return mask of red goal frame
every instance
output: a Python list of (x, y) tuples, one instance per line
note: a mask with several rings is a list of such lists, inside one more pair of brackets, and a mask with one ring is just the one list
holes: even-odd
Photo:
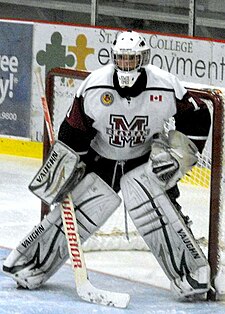
[[(210, 100), (213, 105), (213, 113), (212, 144), (211, 176), (210, 195), (209, 231), (208, 255), (208, 259), (211, 269), (211, 279), (213, 280), (217, 273), (219, 265), (219, 229), (220, 213), (221, 201), (220, 196), (221, 190), (222, 170), (223, 156), (224, 110), (223, 99), (221, 95), (216, 91), (191, 88), (191, 92), (195, 93), (202, 99)], [(51, 117), (53, 117), (54, 82), (54, 77), (58, 76), (66, 78), (71, 78), (84, 80), (91, 72), (62, 68), (54, 68), (46, 75), (46, 96)], [(46, 159), (50, 147), (46, 128), (44, 125), (44, 131), (43, 160)], [(50, 211), (46, 204), (42, 203), (41, 214), (41, 219)], [(216, 300), (216, 295), (212, 290), (208, 294), (208, 300)]]

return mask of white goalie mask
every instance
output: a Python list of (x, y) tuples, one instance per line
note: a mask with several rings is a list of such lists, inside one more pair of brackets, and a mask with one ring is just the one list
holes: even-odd
[(134, 31), (127, 31), (119, 34), (112, 46), (111, 50), (112, 60), (114, 64), (117, 71), (117, 74), (120, 87), (124, 88), (125, 87), (132, 87), (135, 82), (140, 74), (140, 68), (145, 65), (149, 64), (150, 54), (150, 49), (147, 45), (145, 39), (138, 33)]

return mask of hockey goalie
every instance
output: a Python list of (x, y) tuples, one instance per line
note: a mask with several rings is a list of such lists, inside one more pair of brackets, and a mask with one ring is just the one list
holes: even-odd
[[(77, 218), (79, 233), (82, 242), (86, 241), (107, 220), (120, 204), (121, 200), (117, 193), (121, 190), (125, 207), (139, 232), (171, 283), (171, 290), (179, 297), (185, 297), (205, 294), (210, 288), (210, 270), (208, 262), (191, 231), (189, 218), (183, 215), (179, 203), (179, 191), (177, 183), (197, 162), (197, 156), (202, 150), (210, 128), (210, 114), (206, 105), (188, 91), (174, 75), (149, 64), (150, 50), (143, 36), (133, 31), (126, 31), (119, 34), (112, 46), (112, 63), (92, 72), (82, 83), (75, 96), (74, 101), (60, 127), (57, 140), (51, 149), (48, 158), (31, 183), (29, 189), (48, 204), (52, 204), (52, 210), (9, 255), (4, 264), (3, 271), (10, 276), (22, 287), (32, 289), (39, 287), (51, 277), (68, 259), (68, 253), (59, 206), (66, 194), (71, 193)], [(175, 129), (166, 131), (164, 125), (172, 117), (175, 122)]]

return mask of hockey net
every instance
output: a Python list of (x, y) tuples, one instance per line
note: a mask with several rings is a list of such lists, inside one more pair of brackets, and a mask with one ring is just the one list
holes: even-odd
[[(179, 184), (181, 195), (178, 201), (182, 206), (184, 214), (189, 216), (193, 222), (192, 229), (195, 236), (209, 260), (212, 274), (212, 279), (216, 274), (220, 263), (225, 264), (225, 218), (223, 215), (223, 173), (224, 163), (223, 159), (224, 141), (224, 97), (222, 91), (209, 87), (202, 89), (193, 87), (189, 88), (200, 97), (207, 105), (211, 113), (212, 121), (210, 133), (203, 152), (199, 157), (199, 161), (192, 171), (183, 178)], [(125, 230), (125, 215), (123, 205), (121, 205), (96, 234), (93, 235), (83, 246), (84, 251), (115, 250), (148, 250), (147, 246), (139, 235), (128, 215), (128, 234)], [(55, 134), (58, 133), (59, 126), (64, 118), (69, 107), (72, 104), (74, 95), (83, 80), (88, 76), (88, 72), (74, 70), (62, 68), (54, 68), (48, 74), (46, 80), (46, 95), (53, 124)], [(44, 133), (44, 158), (46, 157), (49, 149), (49, 142), (45, 131)], [(48, 211), (47, 205), (42, 204), (42, 218)], [(175, 127), (169, 122), (166, 127)]]

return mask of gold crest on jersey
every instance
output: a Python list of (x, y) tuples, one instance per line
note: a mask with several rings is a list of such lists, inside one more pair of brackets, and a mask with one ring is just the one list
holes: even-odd
[(101, 101), (103, 105), (108, 106), (109, 106), (113, 103), (114, 99), (113, 94), (109, 92), (104, 92), (101, 96)]

